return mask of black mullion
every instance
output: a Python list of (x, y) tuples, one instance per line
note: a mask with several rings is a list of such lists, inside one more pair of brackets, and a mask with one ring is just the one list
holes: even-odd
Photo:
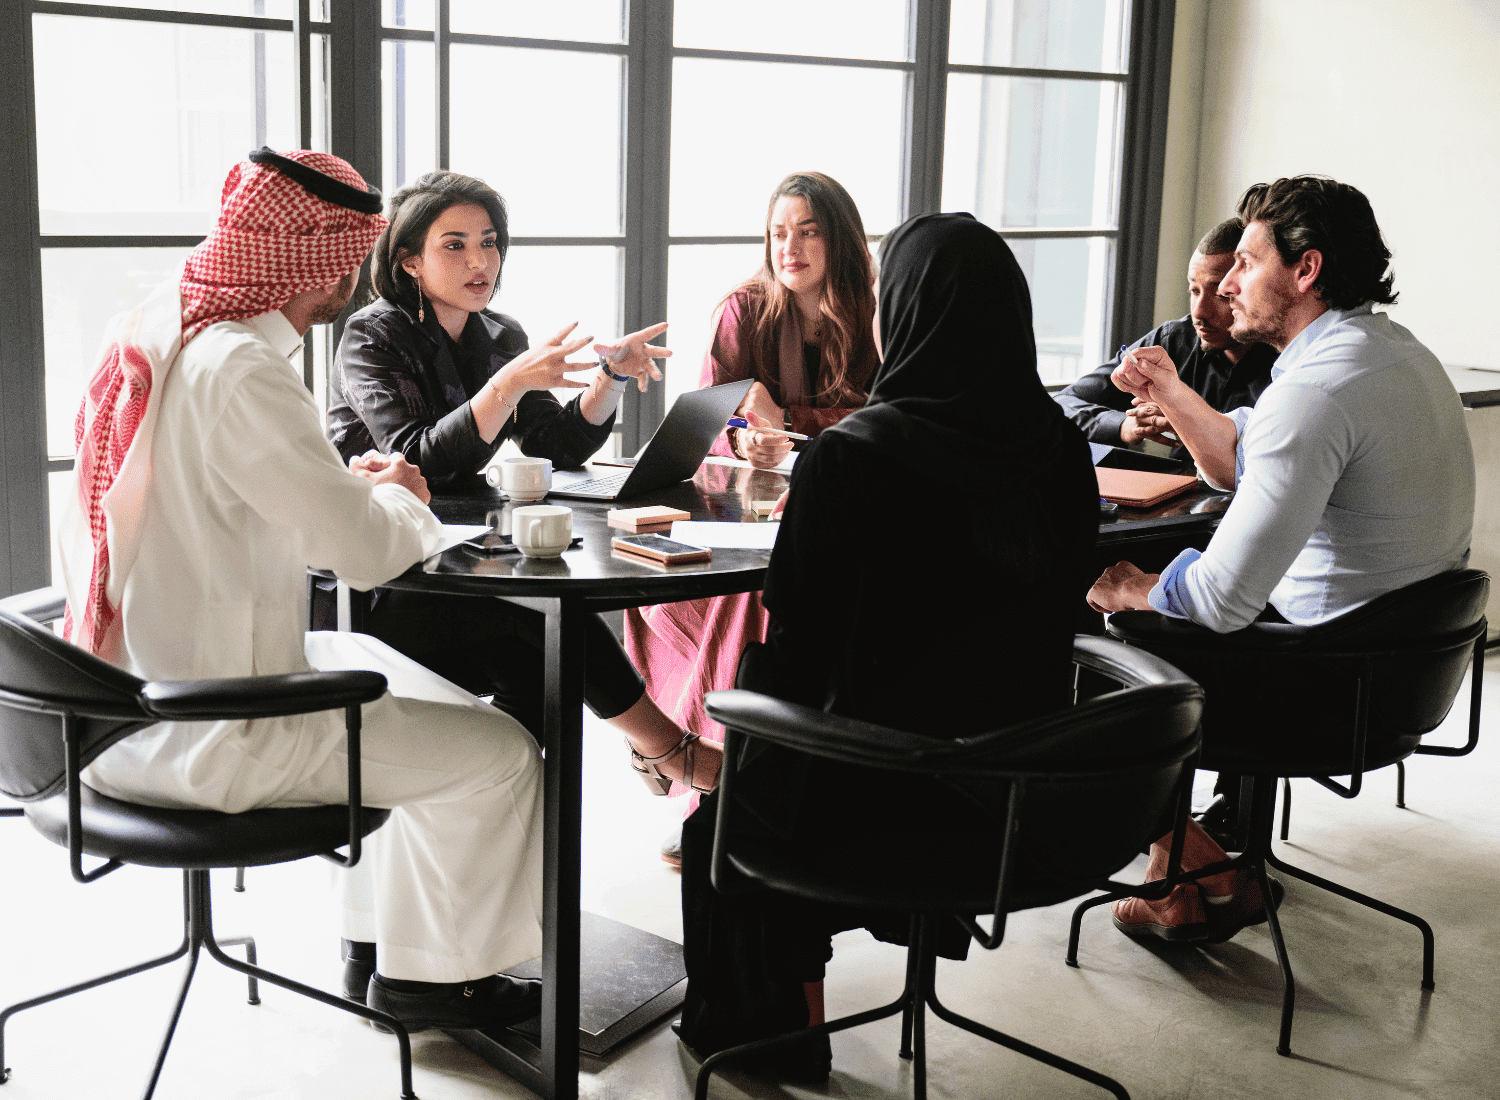
[[(329, 42), (329, 149), (352, 165), (370, 185), (380, 187), (383, 177), (381, 66), (382, 45), (378, 19), (371, 13), (369, 0), (329, 0), (333, 30)], [(330, 347), (337, 347), (347, 317), (368, 300), (370, 285), (367, 260), (361, 271), (360, 282), (347, 310), (329, 329)]]
[(450, 119), (450, 55), (449, 0), (435, 0), (434, 60), (436, 121), (435, 166), (440, 170), (449, 169), (450, 147), (449, 123)]
[[(624, 271), (625, 293), (622, 325), (626, 333), (666, 318), (671, 118), (673, 0), (629, 3), (625, 156), (626, 172), (626, 249)], [(622, 453), (634, 454), (660, 422), (665, 412), (664, 386), (654, 385), (641, 395), (633, 386), (626, 389), (619, 418)]]
[(1158, 252), (1175, 9), (1175, 0), (1136, 0), (1132, 11), (1129, 60), (1130, 79), (1126, 86), (1118, 215), (1120, 227), (1112, 290), (1108, 348), (1120, 344), (1151, 328), (1154, 322), (1156, 265)]
[(949, 74), (966, 74), (988, 76), (1000, 76), (1104, 82), (1128, 83), (1132, 77), (1127, 73), (1117, 73), (1024, 67), (995, 66), (950, 63), (947, 67)]
[(714, 60), (764, 62), (905, 71), (912, 72), (918, 67), (915, 62), (831, 57), (819, 55), (780, 54), (754, 51), (740, 51), (685, 47), (673, 47), (671, 51), (673, 59), (688, 58)]
[(293, 21), (266, 17), (217, 15), (154, 9), (117, 7), (93, 4), (56, 2), (52, 0), (31, 0), (32, 13), (193, 25), (253, 30), (286, 32), (293, 29)]
[(310, 149), (312, 136), (311, 39), (309, 28), (309, 0), (296, 0), (293, 21), (294, 46), (297, 56), (295, 78), (297, 82), (298, 115), (297, 147), (303, 149)]
[(31, 13), (25, 4), (0, 4), (0, 57), (8, 58), (12, 94), (0, 96), (0, 268), (6, 272), (6, 286), (18, 308), (0, 310), (0, 436), (0, 506), (5, 511), (0, 533), (0, 591), (8, 594), (46, 585), (49, 571), (49, 525), (46, 450), (44, 337), (42, 313), (34, 71)]
[(941, 199), (946, 108), (948, 44), (951, 12), (949, 0), (911, 0), (909, 31), (909, 41), (914, 67), (906, 82), (902, 181), (905, 217), (940, 210)]
[(105, 235), (79, 235), (48, 234), (37, 236), (38, 248), (106, 248), (129, 247), (194, 247), (204, 240), (204, 235), (135, 235), (127, 234)]

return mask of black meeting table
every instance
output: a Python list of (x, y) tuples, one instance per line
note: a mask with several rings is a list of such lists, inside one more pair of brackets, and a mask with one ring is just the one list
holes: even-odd
[[(714, 549), (711, 561), (667, 567), (644, 563), (611, 550), (606, 504), (548, 498), (573, 510), (573, 532), (583, 540), (555, 560), (531, 560), (513, 554), (494, 558), (462, 545), (416, 566), (386, 587), (497, 598), (539, 611), (545, 619), (544, 807), (543, 1007), (538, 1045), (484, 1038), (481, 1033), (454, 1033), (454, 1037), (548, 1100), (573, 1100), (578, 1096), (580, 992), (580, 916), (583, 618), (597, 612), (761, 589), (770, 553), (764, 550)], [(1229, 498), (1200, 488), (1151, 510), (1120, 510), (1120, 518), (1100, 525), (1100, 552), (1111, 560), (1138, 558), (1148, 548), (1164, 550), (1205, 541)], [(667, 505), (689, 512), (695, 520), (757, 522), (752, 502), (775, 500), (786, 487), (786, 475), (709, 461), (688, 482), (621, 502), (620, 507)], [(445, 524), (486, 524), (508, 534), (511, 504), (476, 478), (463, 492), (433, 497), (432, 509)], [(360, 629), (363, 600), (340, 585), (340, 629)], [(892, 570), (901, 566), (893, 552)]]

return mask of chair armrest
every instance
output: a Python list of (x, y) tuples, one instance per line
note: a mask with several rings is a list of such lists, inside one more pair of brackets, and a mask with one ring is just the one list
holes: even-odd
[(1091, 635), (1075, 635), (1073, 651), (1074, 663), (1115, 681), (1127, 688), (1141, 687), (1150, 685), (1192, 683), (1191, 679), (1183, 672), (1163, 659), (1143, 649), (1130, 647), (1115, 639)]
[(741, 689), (713, 691), (705, 695), (705, 708), (710, 717), (728, 727), (748, 733), (763, 740), (834, 759), (870, 764), (913, 763), (954, 750), (954, 743), (856, 720)]
[(66, 609), (66, 594), (61, 587), (47, 587), (16, 594), (0, 600), (0, 609), (42, 624), (53, 622), (62, 618)]
[(203, 720), (274, 717), (347, 707), (373, 701), (386, 692), (387, 678), (375, 672), (357, 670), (321, 672), (317, 671), (255, 677), (152, 682), (142, 685), (139, 695), (142, 706), (153, 717), (164, 720)]
[(1282, 623), (1256, 622), (1238, 631), (1219, 633), (1191, 622), (1162, 615), (1153, 611), (1122, 611), (1110, 616), (1107, 629), (1112, 637), (1149, 646), (1187, 646), (1212, 649), (1221, 652), (1261, 652), (1272, 653), (1302, 647), (1307, 643), (1310, 627)]

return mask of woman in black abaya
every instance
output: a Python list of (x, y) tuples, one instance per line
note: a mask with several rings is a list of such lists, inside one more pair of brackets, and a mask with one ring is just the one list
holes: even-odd
[[(1072, 626), (1076, 607), (1092, 580), (1089, 564), (1097, 525), (1097, 490), (1086, 441), (1046, 393), (1037, 375), (1029, 293), (1014, 256), (996, 233), (964, 213), (913, 218), (889, 235), (882, 250), (878, 326), (884, 355), (865, 407), (820, 435), (797, 463), (763, 595), (772, 620), (764, 654), (768, 682), (748, 685), (781, 698), (874, 723), (948, 739), (979, 733), (1064, 707), (1070, 700)], [(701, 1054), (821, 1021), (823, 972), (833, 931), (862, 926), (891, 942), (905, 942), (906, 917), (822, 906), (771, 893), (719, 896), (707, 879), (717, 795), (685, 825), (683, 877), (685, 952), (689, 984), (679, 1035)], [(969, 838), (945, 850), (905, 851), (889, 823), (893, 812), (951, 824), (954, 837), (994, 833), (983, 809), (958, 809), (950, 791), (753, 742), (745, 754), (734, 794), (769, 834), (793, 842), (837, 831), (870, 837), (891, 860), (964, 863), (976, 856)], [(759, 1069), (784, 1076), (817, 1077), (829, 1072), (827, 1038), (777, 1054)], [(962, 959), (968, 943), (956, 924), (941, 953)]]

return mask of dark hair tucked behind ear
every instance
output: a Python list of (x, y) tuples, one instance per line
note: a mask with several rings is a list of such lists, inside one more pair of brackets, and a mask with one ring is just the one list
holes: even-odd
[(1203, 235), (1195, 247), (1195, 251), (1204, 256), (1215, 256), (1233, 253), (1236, 249), (1245, 225), (1239, 217), (1232, 217), (1223, 221)]
[(1303, 175), (1250, 186), (1239, 200), (1238, 212), (1246, 225), (1258, 220), (1266, 225), (1284, 264), (1294, 264), (1309, 248), (1321, 252), (1322, 267), (1314, 289), (1325, 304), (1334, 309), (1350, 309), (1366, 302), (1393, 304), (1398, 296), (1392, 291), (1394, 276), (1388, 272), (1391, 253), (1385, 244), (1368, 199), (1358, 189), (1322, 176)]
[(372, 281), (377, 295), (416, 311), (418, 299), (415, 281), (400, 265), (403, 260), (421, 253), (428, 230), (443, 212), (456, 205), (475, 204), (486, 210), (497, 233), (496, 245), (502, 268), (509, 245), (508, 225), (505, 205), (501, 196), (482, 180), (448, 171), (436, 171), (424, 175), (392, 196), (388, 212), (389, 224), (375, 244), (371, 262)]

